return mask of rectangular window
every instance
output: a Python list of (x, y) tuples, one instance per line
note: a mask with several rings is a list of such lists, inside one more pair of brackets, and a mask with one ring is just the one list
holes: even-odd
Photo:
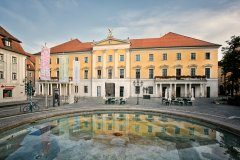
[(112, 62), (112, 55), (109, 55), (108, 57), (108, 61), (111, 62)]
[(112, 130), (112, 124), (110, 122), (108, 125), (108, 130)]
[(17, 58), (16, 57), (12, 57), (12, 62), (13, 64), (17, 64)]
[(210, 78), (210, 68), (205, 68), (205, 74), (206, 78)]
[(98, 123), (97, 128), (97, 129), (101, 129), (101, 123)]
[(141, 69), (136, 69), (136, 79), (139, 79), (140, 77), (140, 73), (141, 75), (140, 70)]
[(75, 61), (78, 61), (78, 57), (75, 57)]
[(84, 57), (84, 62), (87, 63), (88, 63), (88, 57)]
[(57, 71), (57, 78), (59, 78), (59, 71)]
[(100, 56), (98, 56), (98, 62), (101, 62), (102, 61), (102, 57)]
[(190, 72), (191, 76), (196, 76), (196, 68), (191, 68), (191, 74)]
[(149, 86), (148, 88), (148, 92), (149, 94), (153, 94), (153, 86)]
[(88, 70), (84, 70), (84, 79), (88, 79)]
[(210, 52), (206, 52), (205, 54), (205, 58), (206, 60), (210, 60)]
[(88, 93), (88, 86), (84, 86), (84, 93)]
[(196, 53), (191, 53), (191, 60), (196, 60)]
[(124, 125), (122, 124), (120, 124), (119, 129), (119, 131), (124, 131)]
[(194, 135), (194, 128), (189, 128), (189, 135)]
[(78, 93), (78, 86), (75, 86), (75, 93)]
[(176, 55), (176, 59), (179, 60), (181, 60), (181, 53), (177, 53)]
[(4, 72), (2, 71), (0, 71), (0, 79), (4, 79)]
[(124, 69), (120, 69), (120, 78), (124, 78)]
[(209, 129), (208, 128), (204, 128), (204, 135), (209, 135)]
[(49, 63), (51, 64), (51, 57)]
[(135, 125), (135, 132), (139, 132), (140, 126), (139, 125)]
[(162, 56), (163, 60), (167, 60), (167, 53), (163, 53), (163, 58)]
[(124, 61), (124, 55), (120, 55), (120, 61)]
[(2, 54), (0, 54), (0, 61), (4, 61), (4, 55)]
[(101, 74), (101, 70), (97, 70), (97, 78), (100, 79), (101, 79), (102, 75)]
[(10, 47), (11, 46), (11, 42), (10, 41), (5, 39), (4, 41), (4, 45)]
[(4, 89), (3, 92), (3, 98), (10, 97), (12, 97), (12, 90), (10, 90)]
[(154, 61), (154, 55), (153, 54), (149, 54), (149, 61)]
[(50, 69), (50, 78), (52, 74), (51, 70)]
[(140, 94), (140, 86), (135, 86), (135, 94)]
[(153, 79), (154, 77), (154, 69), (149, 69), (149, 79)]
[(86, 120), (84, 123), (84, 127), (87, 128), (88, 128), (88, 124), (89, 124)]
[(176, 75), (177, 77), (181, 76), (181, 70), (182, 69), (178, 68), (176, 70)]
[(165, 68), (166, 69), (162, 69), (162, 76), (166, 77), (167, 75), (167, 69)]
[(139, 54), (135, 56), (135, 60), (138, 61), (140, 61), (140, 55)]
[(179, 127), (175, 127), (175, 134), (180, 134), (180, 128)]
[(57, 58), (57, 64), (59, 64), (59, 58)]
[(31, 71), (28, 73), (30, 78), (31, 76), (32, 78), (32, 72)]
[(112, 79), (112, 69), (108, 69), (108, 79)]
[(151, 133), (152, 133), (152, 126), (148, 126), (148, 132)]
[(165, 134), (167, 129), (165, 128), (167, 127), (162, 127), (161, 132)]
[(17, 80), (17, 73), (14, 73), (13, 71), (12, 76), (12, 80)]

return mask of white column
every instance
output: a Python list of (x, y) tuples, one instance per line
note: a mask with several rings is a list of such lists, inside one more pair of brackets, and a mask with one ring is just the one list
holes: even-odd
[(162, 83), (160, 83), (160, 97), (162, 97)]
[(70, 83), (69, 85), (69, 95), (71, 95), (71, 89), (72, 85)]
[(61, 83), (59, 83), (59, 88), (60, 94), (62, 97), (62, 92)]
[(189, 94), (191, 97), (191, 82), (189, 85)]
[(203, 93), (202, 91), (203, 95), (202, 97), (205, 97), (205, 89), (206, 91), (205, 87), (206, 89), (206, 84), (202, 84), (203, 86)]
[(158, 84), (156, 84), (156, 95), (158, 98)]
[(38, 83), (38, 95), (41, 95), (41, 83)]
[(49, 95), (49, 82), (47, 85), (47, 95)]
[[(130, 78), (129, 74), (130, 76), (129, 66), (130, 68), (130, 63), (129, 58), (130, 60), (129, 56), (130, 58), (129, 49), (126, 49), (126, 78), (129, 79)], [(157, 87), (156, 90), (157, 92)]]
[(103, 57), (103, 74), (102, 78), (105, 79), (106, 79), (106, 50), (104, 50)]
[(185, 91), (185, 97), (187, 97), (187, 83), (185, 83), (185, 89), (184, 87)]
[(95, 67), (96, 62), (96, 58), (95, 51), (93, 51), (93, 54), (92, 63), (93, 61), (92, 66), (92, 78), (96, 78), (96, 72), (95, 74), (96, 68), (95, 70), (96, 65)]
[(177, 84), (175, 82), (174, 87), (174, 97), (176, 97), (176, 88)]
[(114, 69), (115, 67), (114, 71), (116, 80), (117, 79), (119, 79), (118, 72), (118, 57), (117, 50), (114, 50), (114, 56), (115, 64)]
[(67, 86), (68, 86), (66, 82), (65, 91), (65, 96), (67, 96)]
[(51, 92), (50, 92), (52, 96), (53, 89), (53, 86), (51, 82)]
[(44, 89), (46, 84), (44, 83), (42, 83), (42, 95), (45, 95)]

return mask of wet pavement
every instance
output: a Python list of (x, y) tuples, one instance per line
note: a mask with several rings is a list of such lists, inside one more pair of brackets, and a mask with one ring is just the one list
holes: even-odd
[(193, 106), (183, 106), (173, 105), (167, 106), (163, 104), (161, 98), (151, 98), (150, 100), (144, 99), (139, 98), (139, 105), (136, 105), (137, 101), (137, 98), (128, 98), (127, 103), (124, 105), (114, 104), (110, 105), (104, 104), (104, 100), (101, 98), (80, 98), (78, 103), (70, 104), (66, 104), (61, 106), (55, 107), (51, 107), (51, 98), (49, 98), (47, 107), (45, 104), (45, 100), (44, 97), (35, 97), (33, 101), (37, 101), (40, 107), (39, 111), (31, 113), (26, 113), (20, 112), (20, 105), (13, 106), (9, 107), (0, 108), (0, 132), (5, 131), (26, 123), (31, 123), (37, 120), (49, 118), (53, 116), (57, 116), (85, 111), (89, 111), (110, 110), (122, 110), (133, 111), (131, 110), (148, 111), (172, 114), (187, 117), (204, 121), (209, 122), (233, 133), (240, 135), (240, 106), (233, 106), (221, 104), (213, 104), (214, 99), (204, 98), (198, 98), (194, 101)]

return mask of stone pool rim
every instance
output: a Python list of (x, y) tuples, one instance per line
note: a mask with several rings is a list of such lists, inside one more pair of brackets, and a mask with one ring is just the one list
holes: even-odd
[(147, 112), (157, 114), (163, 114), (177, 116), (183, 118), (190, 118), (191, 120), (195, 120), (201, 123), (208, 123), (209, 125), (213, 125), (217, 128), (229, 133), (233, 134), (237, 136), (240, 136), (240, 129), (234, 127), (223, 121), (211, 118), (203, 117), (205, 116), (200, 116), (190, 112), (189, 113), (185, 113), (180, 111), (167, 110), (155, 109), (132, 108), (126, 108), (120, 107), (122, 108), (93, 108), (89, 109), (86, 108), (66, 110), (60, 110), (59, 109), (60, 113), (48, 111), (39, 112), (43, 114), (40, 115), (29, 117), (26, 119), (24, 119), (13, 124), (7, 125), (3, 127), (0, 128), (0, 132), (3, 133), (8, 131), (9, 130), (19, 127), (23, 125), (30, 124), (37, 121), (43, 120), (48, 118), (52, 118), (60, 116), (75, 114), (80, 113), (84, 113), (84, 112), (88, 113), (103, 112), (101, 111), (108, 112)]

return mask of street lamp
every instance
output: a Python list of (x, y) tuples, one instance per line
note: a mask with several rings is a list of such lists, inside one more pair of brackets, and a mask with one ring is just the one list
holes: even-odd
[(137, 95), (137, 106), (139, 104), (139, 100), (140, 88), (143, 84), (143, 81), (140, 81), (138, 77), (135, 82), (134, 80), (133, 83), (134, 87), (135, 85), (135, 89), (137, 87), (136, 93)]

